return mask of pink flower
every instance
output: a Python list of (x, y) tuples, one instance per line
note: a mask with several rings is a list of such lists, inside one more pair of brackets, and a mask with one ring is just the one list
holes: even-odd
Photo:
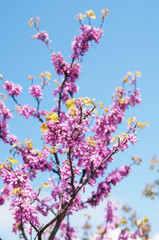
[(29, 88), (29, 92), (33, 97), (38, 98), (42, 98), (43, 94), (42, 93), (42, 89), (40, 85), (33, 85)]
[(19, 96), (22, 90), (22, 87), (20, 85), (16, 84), (12, 83), (14, 82), (9, 81), (5, 81), (4, 85), (2, 87), (8, 91), (10, 97), (11, 96), (15, 96), (13, 95)]
[(0, 205), (3, 205), (5, 202), (5, 200), (3, 196), (1, 194), (0, 197)]
[(61, 53), (59, 52), (58, 54), (54, 53), (52, 55), (51, 61), (54, 65), (56, 71), (58, 75), (62, 75), (66, 72), (69, 67), (68, 63), (65, 62)]
[(103, 30), (102, 29), (92, 28), (89, 26), (87, 26), (85, 25), (80, 27), (80, 31), (82, 32), (80, 35), (75, 37), (75, 41), (72, 42), (72, 52), (73, 52), (71, 56), (73, 58), (79, 59), (79, 57), (84, 55), (85, 52), (87, 52), (90, 46), (90, 45), (89, 41), (90, 43), (93, 39), (95, 42), (95, 43), (99, 43), (99, 39), (101, 38), (103, 34)]
[(4, 100), (0, 100), (0, 139), (1, 139), (5, 142), (7, 141), (7, 137), (9, 132), (8, 127), (7, 121), (12, 118), (12, 115), (10, 111), (5, 105), (3, 101)]
[(51, 43), (50, 39), (49, 41), (49, 36), (47, 32), (46, 31), (42, 31), (37, 34), (31, 37), (33, 38), (37, 38), (35, 39), (40, 40), (44, 42), (50, 42)]
[(129, 172), (130, 174), (131, 168), (132, 167), (127, 166), (123, 166), (119, 168), (114, 171), (108, 175), (108, 176), (106, 180), (107, 185), (108, 184), (112, 183), (111, 184), (115, 185), (120, 181), (126, 176), (128, 176)]

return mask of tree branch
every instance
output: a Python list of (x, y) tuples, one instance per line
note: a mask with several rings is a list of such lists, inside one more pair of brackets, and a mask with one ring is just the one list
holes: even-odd
[(21, 223), (20, 226), (19, 226), (23, 237), (25, 240), (29, 240), (28, 239), (25, 233), (24, 228), (22, 221), (22, 217), (21, 219)]
[(41, 240), (41, 236), (44, 231), (52, 224), (57, 221), (58, 221), (58, 224), (56, 225), (57, 227), (59, 223), (59, 221), (61, 224), (62, 220), (63, 220), (62, 218), (61, 222), (60, 221), (61, 217), (61, 216), (65, 216), (66, 212), (73, 202), (73, 201), (78, 193), (82, 188), (83, 186), (87, 184), (90, 178), (92, 178), (95, 173), (101, 166), (101, 165), (114, 155), (114, 154), (119, 151), (115, 148), (110, 155), (101, 162), (87, 178), (85, 181), (76, 188), (75, 193), (70, 199), (61, 211), (57, 213), (57, 215), (45, 225), (42, 227), (38, 234), (38, 240)]
[(52, 232), (49, 237), (48, 240), (53, 240), (59, 228), (61, 223), (65, 217), (65, 213), (61, 215), (57, 221)]

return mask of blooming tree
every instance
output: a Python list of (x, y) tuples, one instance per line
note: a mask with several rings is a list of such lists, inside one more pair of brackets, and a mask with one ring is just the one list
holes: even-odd
[[(57, 88), (53, 89), (53, 94), (57, 99), (57, 104), (49, 110), (41, 109), (41, 102), (43, 98), (45, 88), (49, 85), (49, 81), (52, 77), (50, 72), (41, 73), (39, 77), (42, 81), (40, 85), (35, 84), (35, 76), (29, 76), (28, 79), (32, 82), (29, 91), (37, 105), (36, 109), (28, 104), (23, 104), (17, 100), (22, 91), (22, 87), (10, 81), (6, 81), (1, 73), (0, 77), (2, 84), (2, 88), (6, 90), (13, 101), (15, 105), (13, 109), (6, 105), (6, 98), (3, 90), (1, 94), (0, 107), (0, 140), (5, 144), (10, 146), (10, 156), (0, 164), (0, 176), (5, 186), (1, 190), (0, 201), (0, 205), (3, 205), (7, 199), (10, 200), (10, 209), (14, 217), (13, 230), (14, 233), (19, 233), (21, 238), (26, 239), (73, 239), (77, 238), (77, 234), (74, 228), (70, 226), (69, 217), (75, 211), (79, 211), (90, 206), (95, 207), (110, 194), (112, 188), (125, 177), (129, 175), (133, 164), (140, 161), (140, 157), (133, 157), (133, 163), (119, 167), (106, 174), (107, 167), (112, 163), (114, 155), (120, 151), (125, 151), (129, 146), (137, 141), (137, 129), (142, 128), (149, 124), (140, 122), (134, 117), (127, 119), (128, 127), (127, 133), (114, 136), (118, 126), (123, 120), (125, 112), (129, 107), (133, 107), (141, 102), (139, 90), (137, 87), (137, 78), (141, 76), (139, 72), (132, 73), (128, 72), (124, 78), (121, 87), (117, 87), (112, 97), (113, 101), (111, 107), (104, 107), (102, 102), (98, 103), (88, 97), (83, 97), (75, 98), (75, 95), (78, 90), (77, 81), (81, 73), (81, 60), (93, 44), (98, 44), (103, 35), (103, 25), (105, 18), (109, 13), (108, 9), (103, 9), (101, 18), (102, 20), (99, 28), (92, 27), (91, 20), (97, 18), (92, 10), (87, 11), (86, 14), (80, 14), (76, 17), (80, 24), (79, 33), (72, 43), (72, 51), (70, 57), (70, 63), (66, 62), (61, 53), (55, 53), (51, 47), (51, 42), (46, 31), (40, 31), (39, 26), (40, 19), (36, 17), (31, 18), (28, 25), (36, 27), (37, 34), (32, 37), (43, 42), (47, 46), (51, 53), (51, 61), (59, 78), (54, 81), (58, 83)], [(19, 141), (17, 136), (10, 133), (8, 123), (12, 118), (17, 116), (17, 114), (22, 115), (27, 119), (34, 118), (39, 122), (39, 129), (42, 133), (42, 147), (35, 150), (32, 140), (25, 138), (23, 142)], [(106, 217), (108, 222), (114, 223), (117, 219), (113, 215), (111, 203), (108, 203)], [(48, 174), (48, 178), (40, 186), (34, 187), (34, 181), (43, 173)], [(87, 197), (87, 200), (83, 200), (86, 185), (90, 185), (93, 189), (92, 195)], [(120, 234), (119, 239), (127, 239), (131, 235), (126, 232)], [(40, 215), (46, 217), (46, 223), (41, 224)], [(103, 110), (102, 114), (98, 116), (98, 107)], [(47, 195), (42, 194), (42, 188), (46, 189)], [(105, 226), (103, 236), (108, 231)], [(88, 26), (82, 23), (88, 20)], [(93, 188), (96, 184), (97, 189)]]

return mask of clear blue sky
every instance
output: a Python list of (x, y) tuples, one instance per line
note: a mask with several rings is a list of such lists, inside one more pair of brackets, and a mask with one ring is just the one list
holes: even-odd
[[(142, 73), (142, 77), (138, 83), (142, 96), (142, 104), (136, 108), (128, 110), (125, 119), (135, 115), (141, 121), (150, 122), (151, 126), (143, 130), (139, 136), (139, 141), (126, 152), (115, 156), (117, 165), (128, 163), (132, 155), (138, 155), (142, 157), (143, 161), (141, 165), (134, 168), (130, 176), (118, 185), (112, 192), (112, 197), (120, 200), (124, 203), (129, 203), (138, 213), (141, 217), (148, 216), (152, 225), (152, 236), (159, 231), (158, 226), (159, 212), (158, 208), (159, 204), (159, 199), (152, 201), (141, 196), (141, 193), (145, 183), (153, 180), (157, 176), (148, 171), (149, 163), (150, 159), (155, 155), (159, 157), (159, 141), (158, 137), (159, 131), (159, 93), (159, 78), (158, 74), (159, 62), (159, 0), (154, 0), (150, 1), (140, 0), (127, 1), (127, 0), (114, 1), (110, 0), (101, 0), (97, 1), (91, 0), (69, 1), (44, 0), (24, 1), (19, 0), (13, 1), (6, 0), (0, 2), (0, 27), (1, 31), (0, 46), (0, 73), (2, 73), (5, 79), (18, 83), (24, 88), (23, 95), (20, 99), (24, 104), (33, 102), (28, 93), (29, 82), (26, 78), (30, 75), (34, 75), (39, 76), (40, 72), (50, 71), (55, 79), (56, 75), (50, 62), (50, 53), (43, 43), (34, 39), (32, 41), (30, 36), (36, 33), (33, 28), (28, 27), (28, 20), (33, 16), (39, 16), (41, 21), (39, 29), (47, 31), (52, 42), (52, 47), (55, 52), (61, 51), (67, 61), (69, 58), (73, 36), (78, 33), (79, 24), (75, 19), (76, 14), (91, 9), (96, 13), (97, 20), (93, 21), (95, 26), (99, 26), (100, 10), (107, 7), (111, 12), (104, 25), (104, 36), (99, 45), (97, 45), (89, 51), (82, 61), (82, 74), (78, 84), (80, 86), (79, 95), (84, 96), (88, 96), (102, 102), (108, 107), (111, 103), (111, 96), (117, 86), (120, 86), (122, 79), (128, 71), (134, 71), (138, 70)], [(22, 141), (24, 137), (36, 139), (32, 132), (39, 131), (39, 124), (34, 121), (30, 125), (20, 117), (12, 122), (10, 126), (11, 132), (15, 132)], [(0, 161), (7, 157), (3, 146), (0, 142)], [(53, 105), (52, 97), (48, 97), (43, 107)], [(6, 232), (3, 238), (8, 240)], [(126, 122), (121, 129), (125, 130)]]

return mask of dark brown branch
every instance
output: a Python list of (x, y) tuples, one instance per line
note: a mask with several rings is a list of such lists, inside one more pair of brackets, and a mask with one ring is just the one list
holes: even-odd
[(29, 240), (28, 239), (25, 233), (24, 228), (22, 221), (22, 217), (21, 219), (21, 223), (20, 226), (19, 226), (23, 237), (25, 240)]
[(52, 232), (49, 237), (48, 240), (53, 240), (59, 228), (61, 223), (65, 217), (65, 213), (61, 215), (57, 221)]
[(81, 178), (79, 183), (83, 183), (83, 180), (86, 173), (86, 171), (87, 170), (83, 169)]
[(55, 173), (58, 174), (59, 177), (59, 171), (58, 171), (54, 169), (51, 170)]
[(57, 169), (58, 167), (58, 171), (59, 177), (61, 173), (60, 172), (60, 163), (57, 153), (58, 152), (54, 153), (56, 163)]
[(54, 153), (55, 159), (57, 164), (59, 165), (59, 161), (57, 153)]
[(35, 231), (38, 232), (38, 230), (32, 223), (31, 221), (30, 224), (32, 227), (32, 229), (33, 227)]
[(71, 183), (73, 194), (74, 196), (75, 192), (74, 181), (74, 175), (72, 163), (71, 156), (71, 148), (69, 148), (68, 156), (69, 162), (71, 173)]

